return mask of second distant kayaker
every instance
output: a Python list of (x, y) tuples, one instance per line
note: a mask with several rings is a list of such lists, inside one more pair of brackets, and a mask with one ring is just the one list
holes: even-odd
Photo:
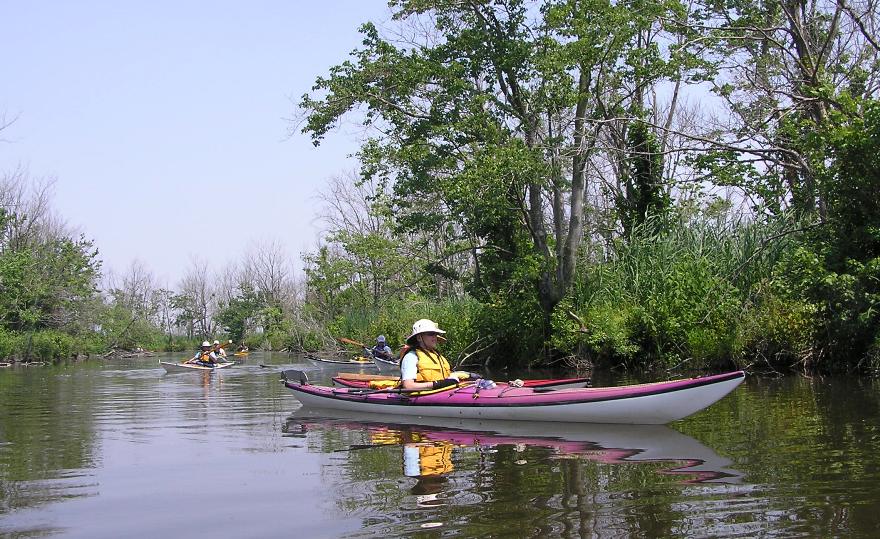
[(386, 339), (384, 335), (379, 335), (376, 340), (376, 345), (369, 351), (372, 355), (381, 359), (388, 360), (393, 360), (393, 352), (391, 348), (387, 345)]
[(218, 339), (213, 342), (213, 351), (216, 357), (219, 362), (225, 362), (227, 359), (227, 354), (223, 347), (222, 348)]

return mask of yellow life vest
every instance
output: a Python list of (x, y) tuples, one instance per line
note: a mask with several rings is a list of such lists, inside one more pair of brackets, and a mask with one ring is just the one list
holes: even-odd
[(415, 381), (419, 382), (436, 381), (449, 377), (451, 372), (451, 368), (446, 358), (437, 352), (428, 352), (416, 347), (415, 351), (417, 358), (417, 373)]

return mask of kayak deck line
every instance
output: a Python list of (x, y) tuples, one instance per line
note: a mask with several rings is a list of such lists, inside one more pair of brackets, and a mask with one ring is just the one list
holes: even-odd
[[(368, 383), (373, 381), (394, 382), (399, 382), (401, 377), (387, 374), (378, 374), (348, 373), (338, 372), (335, 376), (331, 377), (332, 383), (343, 387), (358, 388), (369, 388)], [(534, 388), (547, 388), (547, 390), (553, 390), (565, 388), (579, 388), (590, 387), (591, 382), (591, 378), (587, 377), (579, 377), (577, 378), (539, 379), (532, 379), (520, 380), (517, 382), (522, 382), (522, 386)], [(495, 381), (499, 385), (503, 385), (515, 387), (517, 385), (510, 381)], [(473, 377), (469, 380), (475, 380)]]

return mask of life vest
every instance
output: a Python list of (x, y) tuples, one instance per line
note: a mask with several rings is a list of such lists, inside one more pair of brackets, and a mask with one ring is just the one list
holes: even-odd
[(437, 381), (449, 377), (451, 372), (451, 368), (446, 358), (437, 352), (428, 352), (419, 348), (414, 348), (417, 358), (417, 374), (415, 380), (417, 382)]
[(199, 356), (199, 361), (203, 363), (211, 363), (211, 364), (215, 363), (213, 359), (210, 354), (212, 353), (209, 351), (202, 351), (200, 357)]
[(394, 359), (393, 351), (390, 351), (390, 347), (387, 347), (387, 345), (375, 345), (371, 351), (373, 355), (378, 357), (381, 359), (390, 361)]

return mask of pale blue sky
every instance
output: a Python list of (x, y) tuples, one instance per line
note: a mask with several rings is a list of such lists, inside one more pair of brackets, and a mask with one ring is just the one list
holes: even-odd
[(44, 1), (0, 0), (0, 113), (18, 120), (1, 135), (0, 166), (4, 171), (24, 164), (32, 177), (56, 177), (54, 207), (68, 223), (96, 241), (106, 268), (123, 273), (133, 259), (141, 259), (163, 283), (173, 286), (189, 266), (191, 255), (210, 256), (221, 266), (240, 257), (250, 243), (261, 240), (279, 240), (297, 262), (301, 252), (314, 247), (318, 226), (314, 221), (320, 205), (315, 196), (331, 177), (355, 168), (346, 156), (357, 149), (356, 130), (329, 135), (318, 149), (304, 135), (286, 136), (299, 97), (331, 66), (342, 62), (360, 43), (359, 24), (387, 20), (388, 12), (384, 0), (292, 1)]

